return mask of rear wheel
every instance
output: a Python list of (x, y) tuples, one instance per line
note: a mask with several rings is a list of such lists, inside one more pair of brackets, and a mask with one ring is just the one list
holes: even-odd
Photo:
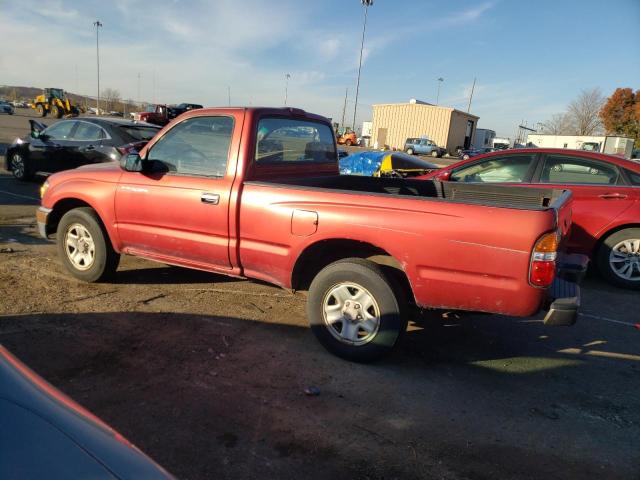
[(406, 148), (406, 153), (410, 155), (413, 155), (414, 154), (414, 150), (412, 148), (408, 148), (407, 150)]
[(47, 112), (43, 105), (42, 104), (38, 104), (36, 107), (37, 114), (41, 117), (45, 117), (47, 113)]
[(334, 262), (323, 269), (314, 279), (310, 287), (307, 303), (307, 313), (313, 333), (325, 348), (336, 355), (348, 360), (363, 362), (375, 360), (390, 352), (406, 329), (403, 296), (378, 265), (372, 262), (357, 258), (351, 258)]
[(346, 147), (347, 146), (351, 146), (352, 145), (352, 141), (349, 139), (348, 138), (345, 142)]
[(63, 114), (62, 110), (56, 105), (53, 105), (51, 108), (51, 115), (56, 118), (61, 118)]
[(87, 282), (96, 282), (105, 280), (113, 276), (117, 268), (120, 256), (113, 248), (109, 238), (99, 218), (94, 210), (88, 207), (82, 207), (71, 210), (64, 215), (60, 221), (57, 230), (57, 243), (59, 255), (64, 266), (74, 277)]
[(438, 157), (439, 155), (437, 150), (432, 150), (431, 155), (433, 157)]
[(32, 175), (28, 162), (25, 156), (20, 152), (13, 152), (10, 157), (10, 167), (13, 175), (17, 180), (25, 181), (30, 179)]
[(599, 249), (597, 255), (597, 261), (598, 269), (606, 280), (613, 284), (624, 288), (635, 289), (640, 289), (640, 228), (628, 228), (614, 233), (605, 239)]

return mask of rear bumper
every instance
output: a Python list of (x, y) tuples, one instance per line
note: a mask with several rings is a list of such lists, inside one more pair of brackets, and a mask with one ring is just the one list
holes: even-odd
[(588, 258), (583, 255), (567, 255), (560, 258), (558, 264), (558, 273), (554, 282), (548, 292), (547, 308), (547, 312), (544, 318), (544, 324), (554, 326), (569, 326), (576, 323), (580, 305), (580, 296), (581, 296), (579, 284), (585, 275), (588, 265)]
[(53, 209), (42, 207), (42, 206), (37, 209), (36, 213), (36, 217), (38, 229), (40, 236), (46, 239), (48, 238), (47, 227), (47, 223), (49, 215)]

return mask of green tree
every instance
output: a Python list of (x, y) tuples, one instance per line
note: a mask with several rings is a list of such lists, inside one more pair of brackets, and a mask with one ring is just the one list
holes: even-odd
[(636, 90), (635, 94), (631, 88), (617, 88), (613, 94), (606, 101), (599, 114), (607, 133), (627, 136), (635, 139), (636, 146), (640, 146), (640, 90)]

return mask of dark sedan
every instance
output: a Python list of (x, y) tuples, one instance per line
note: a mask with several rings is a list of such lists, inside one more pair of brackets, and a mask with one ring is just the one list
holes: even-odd
[(37, 173), (51, 173), (75, 168), (86, 164), (119, 161), (122, 156), (139, 150), (159, 131), (160, 127), (142, 122), (114, 118), (92, 117), (79, 117), (58, 122), (48, 127), (37, 120), (29, 120), (31, 127), (30, 135), (18, 139), (7, 149), (5, 166), (18, 180), (27, 180)]

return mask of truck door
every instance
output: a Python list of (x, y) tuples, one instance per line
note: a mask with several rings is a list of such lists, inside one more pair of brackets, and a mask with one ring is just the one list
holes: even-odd
[(229, 214), (230, 194), (235, 175), (235, 161), (229, 162), (229, 158), (235, 159), (240, 135), (233, 136), (234, 126), (241, 130), (242, 115), (232, 113), (226, 116), (199, 116), (186, 119), (176, 125), (150, 146), (146, 154), (144, 172), (124, 172), (119, 182), (115, 200), (115, 209), (118, 232), (124, 251), (148, 256), (194, 267), (229, 269), (231, 265), (229, 255)]

